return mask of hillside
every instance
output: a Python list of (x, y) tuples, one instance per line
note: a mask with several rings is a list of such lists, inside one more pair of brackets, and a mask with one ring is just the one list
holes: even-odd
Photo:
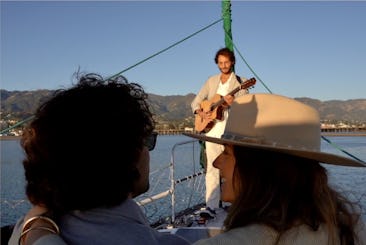
[[(322, 101), (309, 98), (303, 97), (301, 98), (294, 98), (297, 100), (307, 104), (313, 107), (319, 111), (322, 120), (333, 121), (366, 122), (366, 99), (344, 100), (346, 101), (336, 100)], [(42, 99), (46, 98), (52, 94), (53, 90), (21, 91), (12, 91), (0, 90), (1, 102), (1, 118), (10, 117), (14, 118), (18, 120), (24, 119), (32, 115)], [(190, 108), (190, 104), (195, 95), (192, 93), (190, 94), (184, 95), (162, 96), (153, 94), (149, 94), (149, 100), (158, 121), (175, 122), (193, 122), (193, 116)]]

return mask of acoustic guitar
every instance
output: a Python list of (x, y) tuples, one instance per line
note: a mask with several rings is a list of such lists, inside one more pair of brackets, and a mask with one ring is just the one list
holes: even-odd
[[(199, 132), (204, 132), (206, 133), (210, 131), (215, 124), (216, 120), (223, 120), (224, 115), (223, 114), (224, 109), (222, 105), (225, 101), (223, 96), (217, 94), (211, 99), (202, 101), (200, 105), (200, 109), (205, 113), (210, 112), (212, 113), (212, 119), (205, 119), (201, 117), (198, 113), (195, 116), (195, 130)], [(256, 81), (255, 77), (250, 79), (244, 82), (239, 86), (227, 94), (232, 96), (237, 92), (242, 89), (246, 89), (255, 85)]]

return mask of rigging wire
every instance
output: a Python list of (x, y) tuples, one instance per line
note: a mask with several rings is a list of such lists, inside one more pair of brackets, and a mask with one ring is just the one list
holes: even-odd
[[(205, 30), (224, 20), (224, 18), (221, 18), (193, 33), (182, 39), (163, 49), (135, 64), (130, 66), (123, 70), (109, 77), (108, 79), (111, 79), (122, 74), (127, 71), (143, 63), (164, 52), (191, 38), (196, 35)], [(248, 68), (266, 89), (268, 92), (272, 94), (272, 92), (264, 82), (259, 77), (246, 60), (240, 52), (234, 43), (232, 39), (230, 33), (225, 32), (225, 40), (230, 42)], [(335, 148), (341, 151), (351, 157), (359, 161), (363, 162), (363, 161), (341, 148), (339, 146), (332, 142), (324, 136), (320, 137)], [(12, 126), (0, 131), (0, 134), (3, 134), (29, 121), (35, 117), (31, 116), (17, 123)]]
[[(269, 88), (259, 77), (249, 64), (242, 55), (239, 50), (234, 43), (232, 39), (231, 22), (232, 22), (231, 17), (231, 5), (230, 0), (223, 0), (222, 3), (222, 14), (224, 25), (225, 43), (227, 48), (228, 48), (232, 51), (236, 50), (242, 60), (254, 75), (267, 90), (268, 92), (272, 94), (272, 92)], [(339, 147), (324, 136), (320, 137), (333, 147), (341, 151), (351, 157), (362, 162), (364, 162), (363, 161), (344, 150)], [(235, 68), (233, 70), (235, 73)]]
[[(237, 48), (232, 39), (231, 42), (234, 48), (237, 52), (243, 61), (249, 69), (254, 75), (268, 91), (268, 92), (272, 94), (272, 92), (258, 76), (250, 66), (243, 56), (242, 56), (240, 52)], [(331, 141), (324, 136), (322, 136), (320, 137), (333, 147), (338, 150), (344, 153), (354, 159), (364, 163), (364, 161), (363, 161), (352, 154), (343, 149), (336, 144)], [(227, 38), (230, 38), (230, 34), (229, 36), (226, 32), (225, 35), (227, 35)]]
[[(239, 55), (244, 63), (245, 63), (248, 68), (261, 83), (267, 90), (268, 92), (272, 94), (272, 92), (269, 88), (259, 77), (249, 64), (246, 60), (242, 55), (238, 49), (232, 39), (231, 42), (235, 50)], [(229, 34), (225, 33), (225, 35), (228, 37), (226, 38), (230, 38)]]
[(137, 63), (121, 71), (110, 77), (111, 78), (113, 78), (131, 69), (136, 66), (141, 64), (150, 59), (162, 53), (179, 44), (187, 40), (201, 32), (222, 21), (224, 19), (222, 18), (218, 20), (217, 20), (205, 27), (184, 38), (177, 42), (152, 55)]
[(31, 116), (19, 122), (18, 122), (12, 126), (9, 127), (5, 129), (0, 131), (0, 134), (3, 134), (11, 130), (12, 129), (17, 127), (29, 121), (34, 118), (34, 114), (33, 116)]
[(349, 156), (363, 163), (365, 163), (364, 161), (349, 153), (343, 149), (339, 147), (339, 146), (332, 142), (324, 136), (321, 136), (321, 138), (327, 142), (332, 146), (337, 149)]
[[(154, 57), (160, 54), (185, 41), (216, 24), (222, 21), (224, 19), (222, 18), (218, 20), (217, 20), (210, 24), (191, 34), (177, 42), (162, 50), (152, 55), (133, 65), (113, 75), (106, 79), (108, 80), (111, 79), (137, 66)], [(0, 134), (3, 134), (7, 132), (16, 127), (20, 126), (26, 122), (30, 121), (35, 116), (30, 116), (24, 120), (19, 122), (12, 126), (0, 131)]]
[[(261, 83), (268, 91), (268, 92), (272, 94), (272, 92), (266, 85), (258, 76), (245, 59), (240, 52), (232, 40), (231, 41), (232, 45), (248, 68)], [(361, 162), (365, 162), (348, 152), (343, 149), (336, 144), (332, 142), (324, 136), (321, 136), (321, 138), (331, 145), (333, 147), (337, 149), (351, 157), (356, 160), (360, 161)], [(226, 32), (227, 38), (230, 38), (230, 36), (229, 34), (228, 36)]]

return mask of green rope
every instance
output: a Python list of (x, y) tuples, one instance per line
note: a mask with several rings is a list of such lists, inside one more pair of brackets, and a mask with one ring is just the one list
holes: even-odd
[(327, 142), (332, 146), (337, 149), (349, 156), (358, 161), (359, 161), (363, 163), (365, 163), (365, 162), (353, 155), (343, 149), (339, 147), (334, 143), (332, 142), (324, 136), (321, 136), (321, 138)]
[[(320, 137), (333, 147), (338, 150), (353, 158), (354, 159), (364, 163), (365, 162), (350, 153), (346, 151), (340, 147), (336, 144), (332, 142), (324, 136), (322, 136)], [(232, 44), (235, 49), (238, 53), (243, 61), (254, 75), (262, 84), (272, 95), (272, 92), (264, 83), (258, 76), (250, 66), (241, 54), (240, 52), (235, 45), (233, 41), (232, 40)], [(225, 35), (229, 38), (230, 38), (230, 35)]]
[[(131, 66), (127, 68), (108, 78), (109, 79), (111, 79), (129, 70), (158, 55), (181, 43), (186, 40), (190, 38), (207, 29), (223, 20), (222, 18), (218, 20), (217, 20), (203, 28), (186, 37), (179, 41), (160, 51)], [(22, 121), (17, 123), (11, 127), (8, 128), (1, 131), (0, 134), (2, 134), (16, 127), (21, 125), (26, 122), (32, 119), (35, 116), (32, 116)]]
[(222, 18), (218, 20), (199, 30), (188, 36), (177, 42), (162, 50), (152, 55), (137, 63), (127, 68), (112, 76), (109, 78), (113, 78), (131, 69), (156, 56), (166, 51), (175, 46), (192, 37), (203, 31), (220, 22), (224, 19)]
[[(225, 19), (223, 18), (218, 20), (199, 30), (177, 42), (158, 52), (133, 65), (123, 70), (108, 78), (111, 79), (135, 67), (156, 56), (170, 49), (175, 46), (205, 30), (218, 23)], [(235, 45), (231, 37), (231, 27), (228, 34), (225, 30), (225, 43), (231, 43), (243, 61), (249, 69), (254, 75), (268, 91), (272, 94), (272, 92), (259, 77), (251, 67), (242, 55)], [(363, 163), (363, 161), (342, 149), (325, 137), (321, 135), (321, 138), (337, 149), (343, 152), (349, 156)], [(29, 121), (35, 117), (31, 116), (24, 120), (17, 123), (10, 127), (0, 131), (0, 134), (3, 134)], [(225, 11), (230, 10), (230, 1), (223, 1), (223, 6), (226, 6)], [(225, 21), (231, 21), (230, 17), (229, 20)], [(227, 14), (226, 17), (225, 18), (228, 18)]]
[(25, 123), (26, 122), (31, 120), (31, 118), (32, 120), (34, 116), (31, 116), (22, 121), (18, 122), (12, 126), (1, 131), (0, 134), (3, 134), (9, 131), (14, 128), (15, 128)]
[[(261, 83), (267, 90), (268, 92), (272, 94), (272, 92), (266, 85), (259, 77), (256, 73), (251, 67), (245, 59), (237, 48), (233, 41), (231, 39), (232, 44), (234, 48), (237, 52), (243, 61), (249, 69), (254, 75)], [(225, 33), (225, 35), (229, 38), (230, 38), (229, 34)]]
[(236, 51), (237, 51), (239, 55), (242, 59), (243, 61), (254, 75), (257, 79), (258, 80), (260, 81), (262, 85), (266, 88), (268, 92), (272, 94), (272, 92), (269, 88), (262, 80), (255, 72), (246, 61), (243, 57), (239, 51), (236, 47), (234, 44), (234, 47)]

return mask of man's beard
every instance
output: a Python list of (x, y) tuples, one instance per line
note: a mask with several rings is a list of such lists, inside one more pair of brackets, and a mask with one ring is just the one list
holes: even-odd
[(229, 69), (224, 68), (226, 69), (220, 69), (221, 73), (226, 74), (230, 74), (231, 72), (231, 68)]

